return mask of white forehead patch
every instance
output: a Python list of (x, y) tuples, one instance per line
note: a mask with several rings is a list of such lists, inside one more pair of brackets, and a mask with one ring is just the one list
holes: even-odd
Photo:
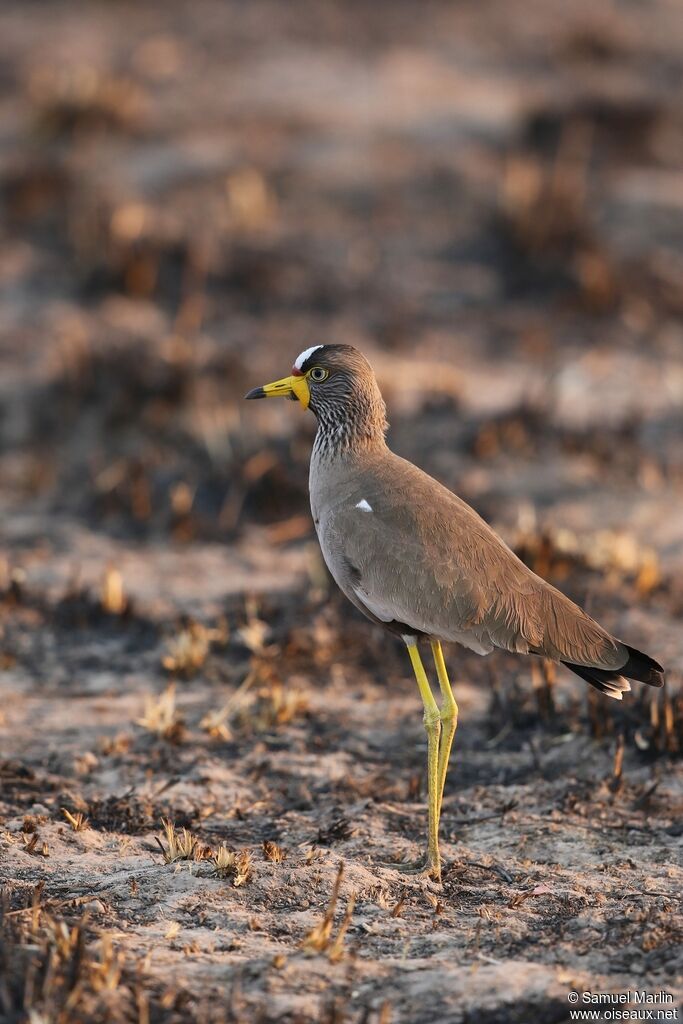
[(309, 357), (316, 351), (324, 347), (323, 345), (316, 345), (307, 349), (300, 354), (295, 361), (294, 366), (296, 369), (300, 370)]
[(373, 511), (371, 506), (366, 499), (362, 499), (362, 500), (358, 502), (355, 506), (355, 508), (363, 510), (369, 512)]

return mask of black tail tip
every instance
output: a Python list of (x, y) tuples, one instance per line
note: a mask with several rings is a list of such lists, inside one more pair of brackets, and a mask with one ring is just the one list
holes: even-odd
[(620, 674), (628, 678), (642, 682), (655, 687), (661, 687), (665, 679), (665, 673), (663, 667), (656, 661), (647, 655), (625, 644), (629, 656), (627, 661), (623, 667), (619, 669)]
[(628, 653), (628, 658), (623, 666), (615, 670), (609, 670), (563, 662), (570, 669), (601, 692), (617, 700), (622, 700), (622, 695), (630, 690), (628, 679), (638, 681), (657, 688), (662, 687), (665, 679), (664, 670), (660, 664), (648, 656), (633, 648), (623, 645)]

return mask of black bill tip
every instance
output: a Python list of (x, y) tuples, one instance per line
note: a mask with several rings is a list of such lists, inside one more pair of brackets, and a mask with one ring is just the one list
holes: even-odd
[(265, 392), (263, 387), (256, 387), (248, 392), (244, 397), (248, 400), (265, 398), (266, 396)]

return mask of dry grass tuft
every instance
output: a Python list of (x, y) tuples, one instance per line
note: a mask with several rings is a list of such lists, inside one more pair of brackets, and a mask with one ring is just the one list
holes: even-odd
[(228, 723), (228, 719), (230, 712), (229, 707), (225, 707), (210, 711), (200, 720), (200, 727), (213, 739), (220, 740), (224, 742), (228, 742), (232, 739), (233, 735)]
[(408, 890), (404, 889), (399, 898), (398, 902), (392, 908), (390, 916), (396, 919), (400, 917), (405, 907), (408, 894)]
[(167, 864), (183, 861), (209, 863), (212, 874), (223, 879), (231, 879), (235, 888), (245, 885), (252, 880), (253, 870), (251, 856), (247, 850), (232, 851), (222, 844), (215, 849), (201, 842), (185, 827), (178, 829), (168, 819), (161, 819), (166, 841), (166, 846), (157, 836), (155, 839)]
[(130, 749), (132, 740), (130, 736), (124, 733), (119, 733), (114, 736), (105, 736), (100, 738), (98, 742), (98, 748), (101, 753), (106, 756), (113, 756), (126, 754)]
[(186, 679), (192, 678), (203, 666), (214, 644), (222, 646), (226, 644), (229, 636), (227, 625), (223, 623), (212, 629), (192, 620), (185, 624), (178, 634), (169, 640), (167, 653), (162, 659), (162, 665), (166, 671)]
[(26, 853), (36, 856), (41, 856), (45, 858), (49, 857), (49, 847), (46, 841), (41, 841), (38, 833), (27, 834), (22, 831), (21, 836), (25, 849)]
[(228, 741), (233, 738), (230, 723), (237, 715), (238, 711), (245, 702), (245, 696), (253, 684), (257, 677), (256, 671), (252, 670), (247, 675), (236, 691), (222, 708), (210, 711), (200, 720), (200, 728), (204, 729), (212, 738)]
[(148, 695), (145, 699), (145, 711), (142, 718), (136, 720), (136, 723), (157, 737), (172, 743), (181, 743), (185, 730), (184, 724), (177, 712), (175, 700), (175, 687), (172, 683), (162, 694), (157, 697)]
[(285, 852), (283, 848), (273, 841), (269, 840), (263, 840), (263, 854), (265, 860), (275, 863), (279, 863), (283, 861), (285, 857)]
[(640, 750), (651, 749), (659, 753), (679, 754), (683, 749), (683, 692), (671, 693), (667, 687), (655, 693), (645, 691), (641, 700), (649, 700), (649, 729), (639, 729), (635, 735), (636, 744)]
[(245, 598), (245, 622), (237, 631), (238, 637), (245, 646), (256, 655), (264, 651), (265, 642), (270, 632), (270, 627), (266, 621), (259, 616), (258, 601), (252, 596)]
[(251, 855), (245, 850), (234, 852), (221, 845), (212, 854), (210, 859), (213, 867), (213, 872), (218, 878), (231, 879), (234, 887), (239, 887), (247, 884), (252, 880), (253, 870)]
[(336, 962), (343, 957), (343, 945), (345, 936), (352, 918), (355, 902), (355, 893), (352, 893), (348, 900), (346, 909), (335, 938), (333, 932), (334, 917), (339, 896), (344, 873), (344, 864), (340, 862), (329, 903), (321, 922), (312, 929), (305, 938), (302, 944), (302, 949), (309, 954), (325, 953), (330, 962)]
[(326, 828), (320, 827), (318, 833), (316, 844), (320, 846), (330, 846), (335, 843), (345, 841), (355, 834), (356, 829), (347, 818), (342, 817), (335, 820)]
[(237, 690), (222, 708), (210, 711), (202, 718), (200, 725), (211, 737), (225, 741), (232, 739), (234, 731), (252, 734), (269, 732), (308, 714), (309, 706), (307, 695), (297, 687), (286, 687), (279, 678), (270, 662), (254, 657), (252, 669)]
[(271, 669), (265, 672), (265, 680), (252, 694), (250, 700), (244, 702), (237, 708), (234, 718), (235, 725), (248, 733), (258, 733), (267, 732), (291, 722), (306, 715), (309, 709), (308, 697), (299, 689), (286, 687)]
[(163, 855), (165, 863), (169, 864), (181, 861), (195, 861), (205, 859), (201, 845), (195, 836), (186, 828), (176, 829), (173, 823), (165, 819), (161, 819), (167, 845), (165, 848), (159, 837), (154, 837)]
[(117, 990), (121, 982), (125, 958), (123, 952), (117, 951), (109, 934), (103, 932), (99, 945), (99, 959), (92, 959), (89, 964), (90, 984), (95, 992), (113, 992)]
[(83, 831), (89, 828), (89, 822), (87, 817), (80, 811), (73, 814), (65, 808), (62, 808), (62, 813), (71, 826), (74, 832), (78, 832)]
[[(104, 1021), (145, 1020), (135, 1013), (135, 1006), (140, 1004), (133, 991), (132, 974), (126, 967), (124, 954), (115, 947), (112, 936), (106, 933), (95, 936), (88, 930), (87, 915), (75, 923), (53, 916), (42, 904), (42, 884), (33, 891), (30, 904), (20, 911), (5, 913), (5, 907), (0, 907), (0, 946), (3, 952), (0, 968), (0, 1015), (3, 1020), (29, 1021), (41, 1024), (87, 1020)], [(138, 988), (138, 978), (133, 984)]]

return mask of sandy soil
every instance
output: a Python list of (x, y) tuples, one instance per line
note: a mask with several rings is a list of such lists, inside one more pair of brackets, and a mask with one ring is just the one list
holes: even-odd
[[(0, 917), (0, 1018), (14, 1022), (321, 1022), (335, 1024), (568, 1021), (568, 992), (640, 989), (683, 995), (681, 884), (683, 705), (683, 327), (680, 316), (683, 27), (676, 4), (440, 3), (351, 4), (34, 2), (0, 10), (0, 543)], [(390, 407), (391, 443), (471, 501), (530, 564), (583, 603), (612, 631), (661, 660), (670, 670), (666, 690), (609, 703), (565, 673), (533, 672), (528, 660), (448, 651), (461, 714), (442, 822), (445, 869), (442, 888), (382, 865), (418, 856), (425, 838), (424, 741), (418, 696), (401, 645), (363, 621), (334, 590), (320, 560), (307, 509), (307, 458), (314, 424), (289, 403), (241, 404), (245, 389), (286, 372), (294, 355), (319, 339), (354, 342), (373, 360)]]

